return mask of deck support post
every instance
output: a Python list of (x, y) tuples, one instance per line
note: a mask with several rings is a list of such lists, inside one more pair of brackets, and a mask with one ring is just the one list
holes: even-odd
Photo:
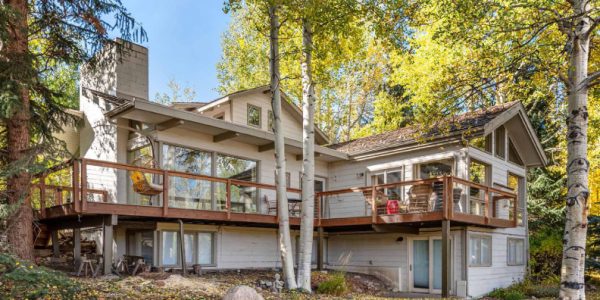
[(60, 254), (60, 251), (58, 239), (58, 230), (52, 230), (51, 233), (51, 237), (53, 252), (53, 258), (59, 258)]
[(317, 230), (317, 270), (321, 271), (322, 270), (324, 269), (324, 232), (323, 227), (318, 227)]
[(81, 262), (81, 239), (80, 228), (73, 228), (73, 257), (74, 269), (77, 271)]
[(105, 217), (103, 225), (103, 271), (104, 275), (108, 275), (112, 273), (113, 251), (113, 225), (116, 225), (116, 215), (109, 215)]
[(450, 289), (451, 267), (450, 269), (451, 261), (451, 255), (450, 232), (450, 220), (443, 220), (442, 223), (442, 292), (442, 298), (450, 297)]
[(183, 222), (180, 218), (179, 221), (179, 234), (180, 246), (181, 260), (182, 274), (183, 276), (187, 276), (187, 272), (185, 248), (185, 243), (184, 226)]

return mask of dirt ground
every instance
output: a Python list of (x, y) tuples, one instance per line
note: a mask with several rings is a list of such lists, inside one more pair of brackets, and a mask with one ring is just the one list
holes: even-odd
[[(137, 276), (120, 278), (115, 276), (111, 276), (96, 278), (74, 278), (83, 286), (83, 292), (77, 296), (81, 299), (210, 299), (220, 299), (232, 287), (243, 284), (253, 287), (266, 299), (379, 299), (397, 296), (391, 289), (375, 277), (361, 274), (347, 273), (345, 275), (348, 286), (348, 292), (338, 297), (314, 293), (310, 295), (297, 293), (283, 293), (279, 294), (272, 291), (263, 284), (269, 281), (274, 281), (276, 271), (251, 271), (243, 270), (214, 273), (209, 273), (199, 276), (191, 275), (183, 278), (180, 274), (160, 273), (143, 273)], [(326, 279), (331, 274), (320, 272), (313, 272), (313, 283), (315, 290), (318, 283)]]

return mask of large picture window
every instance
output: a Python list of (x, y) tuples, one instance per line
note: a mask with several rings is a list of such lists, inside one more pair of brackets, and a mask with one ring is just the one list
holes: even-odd
[[(219, 177), (239, 180), (244, 181), (256, 182), (258, 177), (258, 166), (257, 161), (240, 158), (226, 155), (218, 154), (216, 160), (217, 173), (216, 176)], [(231, 185), (231, 210), (237, 212), (258, 212), (258, 197), (257, 188), (252, 186), (238, 185)], [(225, 184), (219, 184), (217, 190), (217, 194), (221, 194), (225, 195)], [(219, 206), (225, 206), (225, 197), (219, 197)]]
[[(198, 264), (203, 265), (215, 265), (215, 234), (212, 232), (185, 232), (184, 236), (185, 258), (188, 265)], [(174, 231), (162, 231), (161, 236), (161, 262), (163, 266), (173, 266), (180, 265), (181, 261), (179, 238), (178, 232)]]
[(469, 266), (475, 267), (484, 266), (492, 266), (492, 240), (491, 236), (481, 235), (471, 235), (469, 239)]
[[(212, 185), (210, 181), (206, 180), (194, 179), (179, 177), (172, 175), (169, 179), (169, 206), (180, 208), (207, 209), (211, 209), (211, 197)], [(163, 165), (164, 169), (202, 175), (211, 175), (212, 167), (212, 153), (173, 145), (164, 144), (162, 149)]]

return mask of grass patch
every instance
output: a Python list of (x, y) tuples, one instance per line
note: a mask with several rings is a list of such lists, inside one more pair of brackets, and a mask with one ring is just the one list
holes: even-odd
[(348, 286), (346, 282), (345, 274), (340, 272), (331, 274), (329, 278), (319, 284), (317, 288), (317, 293), (331, 295), (336, 296), (340, 296), (344, 294), (348, 291)]
[(39, 267), (31, 262), (19, 260), (7, 254), (0, 254), (0, 298), (5, 299), (9, 298), (28, 299), (73, 299), (80, 290), (77, 284), (72, 280), (60, 272), (51, 270), (44, 267)]

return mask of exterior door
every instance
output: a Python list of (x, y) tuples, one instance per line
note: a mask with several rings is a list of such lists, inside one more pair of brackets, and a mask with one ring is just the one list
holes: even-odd
[(409, 245), (409, 267), (410, 291), (429, 293), (441, 293), (442, 283), (442, 244), (441, 237), (423, 237), (411, 239)]

